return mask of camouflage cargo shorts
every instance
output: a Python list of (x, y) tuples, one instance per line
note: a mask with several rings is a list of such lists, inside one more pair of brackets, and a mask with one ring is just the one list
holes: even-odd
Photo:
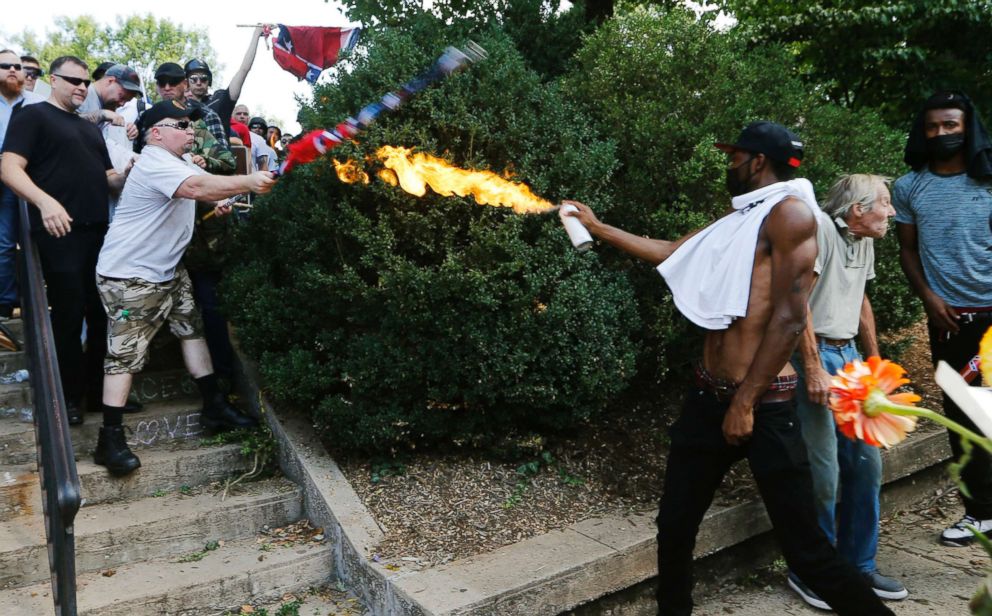
[(150, 342), (164, 323), (168, 322), (170, 331), (181, 340), (203, 338), (203, 326), (200, 314), (194, 303), (191, 281), (184, 267), (178, 267), (174, 279), (164, 283), (154, 283), (137, 278), (125, 279), (112, 279), (97, 275), (97, 285), (104, 308), (109, 318), (107, 353), (103, 369), (106, 374), (139, 373), (148, 360)]

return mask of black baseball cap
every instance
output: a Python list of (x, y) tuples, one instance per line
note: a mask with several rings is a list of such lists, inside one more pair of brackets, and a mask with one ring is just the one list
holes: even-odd
[(264, 118), (260, 117), (252, 117), (249, 121), (248, 125), (249, 129), (259, 126), (264, 130), (267, 130), (268, 126)]
[(170, 62), (165, 62), (157, 68), (154, 76), (156, 80), (161, 78), (180, 79), (186, 79), (186, 74), (183, 68), (176, 63)]
[(716, 147), (728, 153), (740, 150), (763, 154), (772, 159), (795, 168), (799, 167), (804, 156), (803, 143), (796, 134), (779, 124), (767, 121), (756, 121), (745, 127), (734, 144), (716, 143)]
[(179, 119), (184, 118), (189, 118), (195, 121), (202, 117), (202, 112), (200, 107), (186, 104), (182, 101), (175, 99), (172, 100), (162, 101), (148, 108), (142, 115), (139, 121), (141, 129), (145, 129), (164, 119), (169, 118)]
[(148, 108), (138, 119), (139, 136), (135, 141), (134, 150), (139, 153), (144, 143), (144, 133), (152, 126), (164, 119), (177, 119), (188, 118), (195, 121), (202, 117), (202, 112), (200, 107), (186, 104), (176, 99), (159, 102)]
[(134, 69), (122, 64), (115, 64), (105, 70), (105, 76), (114, 77), (117, 81), (124, 89), (141, 94), (142, 92), (139, 76)]

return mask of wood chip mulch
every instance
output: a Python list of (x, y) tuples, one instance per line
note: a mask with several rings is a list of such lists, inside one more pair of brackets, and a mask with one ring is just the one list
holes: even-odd
[[(589, 423), (577, 435), (549, 440), (532, 439), (520, 442), (521, 450), (533, 452), (515, 460), (500, 460), (480, 451), (423, 452), (401, 457), (384, 467), (362, 457), (335, 457), (338, 463), (386, 536), (372, 558), (392, 569), (424, 568), (483, 553), (596, 516), (652, 511), (657, 505), (668, 447), (667, 429), (681, 405), (681, 390), (677, 388), (671, 398), (648, 407), (636, 405), (610, 412)], [(899, 359), (913, 380), (912, 389), (925, 398), (921, 405), (941, 409), (939, 390), (933, 382), (925, 325), (919, 324), (892, 335), (896, 339), (911, 336), (916, 340)], [(750, 500), (756, 492), (746, 461), (732, 467), (714, 501), (719, 506), (727, 506)], [(537, 472), (520, 471), (522, 464), (538, 462)], [(921, 421), (920, 432), (936, 429)]]

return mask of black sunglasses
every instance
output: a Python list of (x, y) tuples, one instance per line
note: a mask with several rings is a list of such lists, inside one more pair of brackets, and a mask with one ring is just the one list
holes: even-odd
[(156, 82), (159, 87), (171, 86), (174, 87), (180, 84), (180, 83), (186, 79), (184, 78), (161, 77), (163, 78), (157, 78)]
[(168, 127), (184, 131), (191, 127), (192, 122), (185, 120), (181, 120), (173, 124), (159, 124), (154, 127)]
[(44, 71), (40, 68), (36, 67), (24, 67), (24, 73), (27, 78), (36, 78), (40, 77), (44, 75)]
[(53, 73), (53, 76), (64, 80), (74, 86), (83, 85), (88, 88), (91, 84), (91, 80), (82, 78), (72, 77)]
[(17, 71), (22, 71), (22, 64), (18, 63), (0, 63), (0, 70), (8, 70), (12, 68)]

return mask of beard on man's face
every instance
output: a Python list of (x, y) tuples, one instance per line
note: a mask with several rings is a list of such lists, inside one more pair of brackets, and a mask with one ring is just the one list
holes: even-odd
[(0, 92), (6, 97), (14, 97), (18, 95), (22, 92), (24, 85), (24, 80), (17, 77), (17, 74), (11, 74), (8, 70), (8, 74), (0, 82)]

